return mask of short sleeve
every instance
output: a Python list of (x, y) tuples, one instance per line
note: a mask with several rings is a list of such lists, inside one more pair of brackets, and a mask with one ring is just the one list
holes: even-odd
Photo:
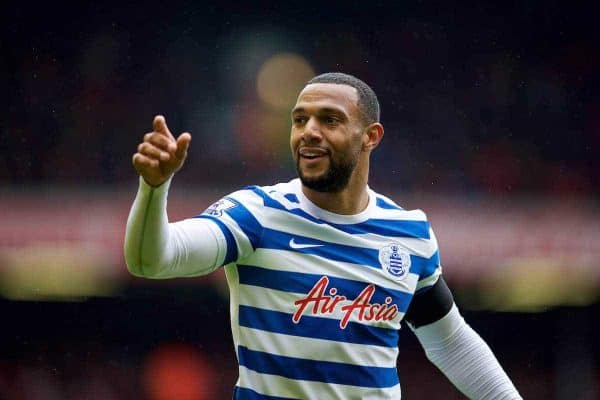
[(432, 255), (426, 258), (423, 266), (420, 271), (416, 289), (416, 293), (425, 291), (433, 286), (438, 280), (442, 273), (438, 244), (437, 240), (432, 228), (429, 226), (429, 236), (427, 246), (429, 249), (428, 253)]
[(222, 198), (209, 207), (202, 213), (193, 218), (203, 218), (211, 220), (218, 226), (225, 238), (227, 249), (223, 264), (224, 265), (231, 263), (248, 256), (255, 250), (259, 243), (261, 238), (263, 229), (255, 215), (263, 205), (262, 199), (251, 190), (240, 190)]

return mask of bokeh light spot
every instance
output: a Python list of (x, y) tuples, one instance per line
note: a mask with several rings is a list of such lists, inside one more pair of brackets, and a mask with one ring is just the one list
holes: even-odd
[(143, 378), (145, 388), (149, 399), (154, 400), (206, 400), (214, 398), (215, 389), (214, 385), (216, 374), (209, 363), (194, 347), (181, 343), (168, 343), (162, 345), (151, 352), (146, 360)]
[(314, 70), (306, 59), (299, 55), (292, 53), (279, 53), (268, 59), (261, 67), (258, 74), (257, 83), (257, 90), (259, 98), (266, 104), (271, 107), (278, 109), (289, 109), (294, 103), (299, 92), (308, 80), (314, 76)]

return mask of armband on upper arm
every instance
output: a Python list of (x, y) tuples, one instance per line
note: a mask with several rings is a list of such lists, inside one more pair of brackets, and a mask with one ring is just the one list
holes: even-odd
[(435, 322), (445, 316), (450, 310), (454, 302), (452, 294), (442, 276), (440, 276), (435, 284), (429, 289), (414, 296), (404, 318), (415, 328)]

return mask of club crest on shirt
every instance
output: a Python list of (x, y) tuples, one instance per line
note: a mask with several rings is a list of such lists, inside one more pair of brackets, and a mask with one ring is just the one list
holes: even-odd
[(379, 258), (383, 271), (387, 273), (392, 278), (395, 280), (402, 280), (407, 277), (410, 269), (411, 263), (410, 255), (401, 248), (399, 244), (395, 243), (390, 243), (379, 250)]
[(229, 199), (223, 198), (214, 203), (203, 212), (206, 214), (218, 217), (222, 216), (224, 211), (231, 209), (237, 206), (237, 204)]

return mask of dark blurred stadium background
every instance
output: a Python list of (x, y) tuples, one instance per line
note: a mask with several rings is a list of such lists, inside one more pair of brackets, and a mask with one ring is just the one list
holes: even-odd
[[(189, 130), (193, 136), (190, 158), (172, 186), (168, 211), (174, 220), (197, 214), (220, 196), (247, 184), (266, 184), (295, 176), (288, 152), (289, 109), (301, 84), (313, 74), (335, 70), (355, 74), (372, 85), (380, 97), (386, 137), (374, 156), (371, 186), (390, 195), (404, 207), (425, 209), (438, 235), (445, 274), (468, 321), (484, 336), (526, 399), (599, 399), (600, 391), (598, 325), (600, 282), (599, 159), (600, 125), (598, 20), (591, 7), (558, 1), (487, 2), (263, 2), (207, 4), (153, 1), (138, 5), (60, 3), (33, 4), (11, 1), (0, 6), (1, 16), (0, 221), (0, 400), (103, 399), (193, 400), (230, 398), (237, 371), (228, 323), (227, 292), (221, 272), (201, 278), (157, 282), (132, 278), (126, 271), (121, 251), (126, 217), (138, 183), (130, 158), (156, 113), (163, 113), (174, 133)], [(460, 399), (460, 395), (425, 358), (408, 328), (401, 338), (399, 367), (405, 399)]]

